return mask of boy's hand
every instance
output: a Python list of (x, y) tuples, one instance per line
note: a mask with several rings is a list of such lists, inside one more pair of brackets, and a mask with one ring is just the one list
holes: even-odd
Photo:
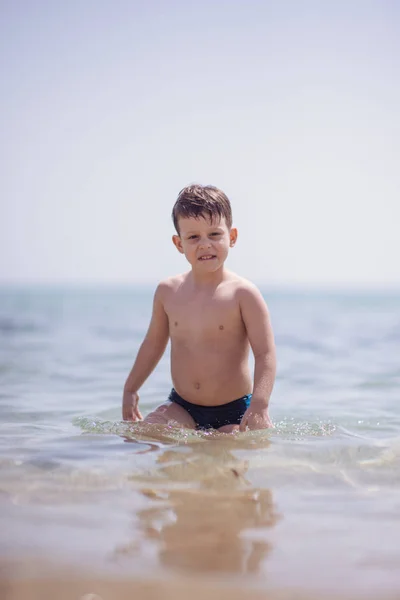
[(123, 399), (122, 412), (123, 420), (136, 422), (143, 419), (142, 415), (138, 407), (139, 395), (135, 392), (124, 391), (123, 395)]
[(268, 407), (263, 401), (259, 402), (252, 400), (250, 405), (243, 416), (239, 427), (239, 431), (244, 432), (247, 428), (251, 430), (264, 429), (273, 427), (268, 411)]

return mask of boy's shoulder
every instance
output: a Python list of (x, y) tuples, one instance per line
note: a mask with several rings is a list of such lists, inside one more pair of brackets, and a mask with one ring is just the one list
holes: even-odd
[(182, 284), (186, 279), (189, 273), (184, 273), (172, 276), (171, 276), (159, 282), (157, 286), (155, 294), (161, 299), (165, 298), (168, 293), (176, 291)]
[(238, 294), (255, 293), (259, 293), (259, 289), (254, 283), (247, 279), (233, 272), (228, 272), (227, 277), (227, 283), (231, 285), (235, 290)]
[(257, 306), (264, 306), (267, 304), (264, 295), (256, 284), (245, 278), (234, 273), (230, 273), (231, 276), (230, 281), (233, 286), (232, 292), (241, 309), (253, 310)]

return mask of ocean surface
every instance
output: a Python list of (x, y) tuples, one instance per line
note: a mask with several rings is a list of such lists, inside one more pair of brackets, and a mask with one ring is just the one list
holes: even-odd
[[(167, 593), (181, 582), (190, 582), (194, 593), (203, 586), (217, 586), (219, 597), (225, 598), (282, 597), (382, 598), (400, 596), (400, 292), (283, 292), (262, 290), (270, 309), (277, 344), (278, 374), (270, 406), (274, 430), (230, 435), (183, 431), (173, 426), (163, 427), (121, 422), (122, 388), (149, 323), (153, 290), (145, 288), (49, 289), (0, 288), (0, 556), (3, 580), (18, 582), (29, 577), (32, 598), (32, 581), (67, 572), (94, 582), (130, 580), (131, 591), (137, 582), (158, 582), (159, 587), (145, 598), (179, 597), (179, 593)], [(146, 413), (165, 400), (171, 388), (168, 351), (141, 391), (141, 410)], [(86, 589), (99, 598), (117, 597)]]

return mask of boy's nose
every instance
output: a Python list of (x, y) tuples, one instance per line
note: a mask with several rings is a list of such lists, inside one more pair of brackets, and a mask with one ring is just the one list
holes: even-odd
[(210, 245), (210, 241), (207, 239), (203, 240), (200, 240), (199, 244), (200, 248), (202, 248), (209, 247)]

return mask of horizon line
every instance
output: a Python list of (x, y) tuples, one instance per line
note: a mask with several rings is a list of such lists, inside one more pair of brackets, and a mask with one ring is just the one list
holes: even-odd
[[(251, 280), (255, 285), (262, 289), (269, 289), (272, 291), (306, 291), (311, 290), (318, 291), (391, 292), (400, 292), (400, 282), (358, 282), (352, 283), (344, 281), (330, 282), (321, 282), (311, 281), (307, 282), (269, 281), (263, 281)], [(135, 287), (148, 288), (156, 288), (160, 280), (155, 281), (145, 280), (131, 281), (123, 280), (119, 281), (107, 280), (13, 280), (0, 281), (0, 289), (12, 288), (17, 289), (37, 288), (38, 289), (94, 289), (104, 288), (113, 289), (134, 289)]]

